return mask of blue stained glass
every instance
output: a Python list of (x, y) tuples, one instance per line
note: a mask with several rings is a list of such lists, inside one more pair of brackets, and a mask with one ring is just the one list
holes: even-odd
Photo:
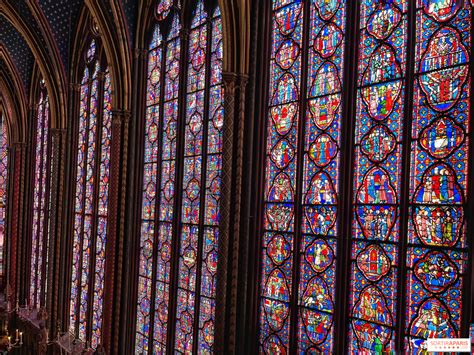
[[(77, 152), (77, 167), (75, 184), (74, 231), (69, 330), (75, 334), (81, 341), (88, 342), (95, 350), (102, 341), (102, 317), (104, 297), (103, 291), (105, 280), (105, 254), (107, 235), (107, 222), (108, 208), (111, 130), (111, 112), (112, 90), (111, 79), (107, 68), (102, 71), (97, 53), (97, 45), (94, 39), (88, 47), (84, 72), (81, 83), (80, 97), (79, 124)], [(93, 290), (92, 295), (88, 295), (89, 289)], [(98, 185), (95, 181), (98, 176)], [(103, 101), (99, 101), (101, 96)]]
[[(341, 86), (343, 67), (345, 27), (345, 1), (310, 1), (309, 23), (304, 22), (304, 1), (273, 1), (272, 44), (270, 87), (267, 127), (265, 206), (262, 271), (260, 310), (260, 344), (262, 353), (287, 353), (296, 349), (289, 349), (290, 337), (297, 337), (297, 352), (332, 352), (335, 342), (333, 327), (336, 253), (338, 241), (339, 150), (341, 121)], [(299, 199), (302, 204), (303, 215), (300, 229), (294, 225), (295, 209)], [(297, 294), (293, 294), (293, 270), (297, 265), (300, 273)], [(302, 33), (305, 27), (309, 29), (309, 43), (304, 46)], [(296, 325), (290, 324), (291, 312), (298, 313)], [(306, 78), (301, 77), (302, 66), (308, 66), (308, 74)], [(301, 82), (307, 80), (307, 92), (301, 92)], [(302, 54), (305, 50), (308, 55), (308, 63), (302, 63)], [(304, 107), (299, 104), (301, 94), (305, 96)], [(303, 178), (302, 182), (296, 180), (301, 168)], [(290, 301), (297, 298), (297, 307), (293, 308)], [(303, 196), (296, 196), (300, 184)], [(299, 132), (303, 132), (303, 141), (298, 141)]]

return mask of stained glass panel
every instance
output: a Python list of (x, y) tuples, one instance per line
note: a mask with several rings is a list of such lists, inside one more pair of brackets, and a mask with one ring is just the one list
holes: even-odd
[[(419, 353), (421, 344), (429, 337), (460, 337), (463, 317), (462, 293), (468, 272), (467, 208), (470, 119), (470, 70), (472, 2), (456, 0), (365, 0), (350, 5), (357, 16), (348, 19), (345, 1), (273, 0), (271, 10), (268, 117), (266, 121), (265, 153), (259, 317), (259, 343), (261, 352), (270, 353), (334, 353), (334, 315), (345, 310), (337, 303), (348, 302), (348, 314), (339, 318), (347, 329), (347, 350), (351, 353), (378, 353), (403, 350), (409, 353)], [(339, 229), (341, 225), (352, 233), (343, 238), (343, 251), (349, 246), (350, 260), (340, 262), (349, 272), (338, 295), (349, 298), (336, 300), (335, 283), (337, 252), (340, 248)], [(357, 55), (357, 61), (349, 63), (357, 74), (354, 83), (342, 79), (346, 21), (358, 27), (348, 48)], [(339, 181), (353, 181), (350, 214), (341, 211)], [(349, 127), (354, 146), (342, 146), (340, 138), (345, 127), (342, 122), (351, 122), (352, 117), (343, 118), (342, 107), (351, 116), (353, 102), (355, 106), (354, 127)], [(340, 156), (350, 157), (351, 169), (341, 174)], [(349, 96), (342, 97), (343, 86), (348, 89)]]
[[(339, 149), (341, 133), (341, 101), (346, 5), (344, 1), (273, 1), (272, 52), (270, 63), (270, 89), (267, 125), (264, 222), (263, 251), (260, 316), (260, 349), (266, 353), (296, 351), (289, 349), (291, 339), (296, 338), (295, 344), (299, 352), (332, 352), (334, 344), (333, 329), (333, 320), (335, 289), (336, 255), (338, 241)], [(297, 313), (297, 324), (291, 324), (290, 319), (293, 312)], [(297, 279), (293, 278), (295, 267), (299, 274)], [(308, 73), (302, 78), (302, 72)]]
[(264, 226), (266, 231), (263, 237), (263, 256), (260, 310), (260, 345), (266, 353), (278, 352), (288, 353), (290, 330), (290, 302), (292, 295), (292, 275), (295, 245), (294, 224), (297, 163), (296, 153), (298, 130), (300, 123), (298, 118), (301, 81), (301, 59), (303, 16), (303, 3), (299, 1), (273, 1), (272, 44), (270, 67), (270, 96), (269, 107), (270, 115), (267, 119), (266, 161), (265, 178), (266, 184), (264, 192), (265, 208)]
[[(180, 26), (176, 14), (167, 37), (163, 39), (160, 30), (160, 22), (155, 28), (148, 53), (147, 112), (145, 122), (144, 173), (143, 177), (141, 231), (135, 349), (142, 352), (165, 352), (169, 327), (175, 327), (174, 349), (181, 352), (196, 351), (206, 353), (212, 352), (214, 339), (215, 279), (217, 264), (217, 257), (222, 149), (223, 106), (222, 71), (222, 25), (218, 8), (211, 16), (205, 11), (204, 2), (199, 1), (194, 9), (187, 44), (186, 77), (180, 76)], [(184, 144), (184, 155), (180, 157), (184, 169), (182, 180), (176, 182), (177, 140), (182, 140)], [(186, 102), (186, 109), (179, 118), (179, 85), (181, 79), (186, 84), (183, 98)], [(177, 309), (168, 310), (171, 287), (176, 288)], [(175, 189), (182, 191), (182, 207), (178, 214), (175, 210)], [(171, 259), (174, 234), (179, 238), (178, 259)], [(176, 313), (176, 324), (168, 325), (168, 313)], [(170, 273), (175, 263), (180, 273), (172, 281)], [(181, 222), (179, 230), (172, 228), (177, 217)], [(181, 127), (184, 135), (178, 137)]]
[(187, 84), (184, 147), (184, 167), (182, 187), (183, 191), (179, 255), (178, 300), (175, 346), (177, 351), (184, 352), (192, 351), (194, 340), (195, 316), (195, 309), (199, 309), (198, 301), (196, 297), (199, 278), (199, 262), (201, 251), (199, 245), (202, 239), (201, 221), (203, 208), (202, 204), (203, 184), (203, 172), (206, 168), (206, 163), (203, 159), (204, 137), (207, 131), (204, 111), (206, 80), (208, 69), (206, 65), (208, 53), (207, 49), (209, 33), (208, 28), (204, 22), (208, 15), (203, 8), (203, 2), (199, 1), (194, 13), (189, 36)]
[(355, 167), (352, 244), (351, 249), (350, 314), (349, 348), (353, 351), (377, 352), (394, 349), (397, 306), (399, 236), (400, 197), (401, 189), (402, 145), (404, 123), (404, 100), (406, 67), (407, 21), (408, 0), (378, 1), (368, 0), (361, 3), (361, 39), (359, 43), (359, 66), (355, 136)]
[(35, 145), (35, 167), (33, 179), (34, 186), (33, 199), (33, 221), (31, 247), (30, 281), (29, 304), (33, 307), (38, 308), (45, 305), (45, 290), (47, 271), (47, 261), (48, 235), (47, 230), (48, 226), (49, 206), (49, 191), (48, 187), (49, 181), (50, 164), (49, 123), (49, 102), (45, 86), (42, 79), (39, 86), (39, 98), (37, 106)]
[(102, 68), (97, 54), (97, 44), (94, 39), (88, 48), (86, 58), (86, 66), (81, 84), (77, 157), (77, 168), (75, 188), (75, 208), (72, 273), (70, 312), (70, 329), (81, 341), (89, 343), (94, 350), (101, 342), (102, 313), (103, 309), (103, 293), (105, 274), (105, 253), (107, 237), (107, 225), (110, 161), (111, 117), (111, 96), (112, 92), (110, 75), (107, 68)]
[(168, 308), (170, 285), (172, 234), (172, 226), (174, 219), (175, 190), (176, 142), (178, 110), (179, 67), (181, 50), (179, 34), (180, 26), (178, 17), (174, 16), (171, 30), (167, 38), (163, 38), (157, 24), (149, 48), (147, 86), (148, 95), (145, 125), (144, 172), (143, 180), (139, 277), (135, 349), (145, 353), (149, 351), (160, 353), (166, 351), (166, 343), (168, 331)]
[(407, 260), (408, 271), (407, 280), (405, 343), (406, 352), (421, 353), (421, 345), (426, 338), (456, 338), (461, 336), (462, 293), (468, 258), (465, 209), (468, 183), (468, 153), (470, 128), (470, 81), (468, 76), (471, 47), (471, 5), (462, 1), (436, 1), (418, 0), (416, 12), (416, 35), (413, 127), (411, 137), (410, 200)]
[(334, 341), (334, 322), (333, 317), (335, 300), (336, 270), (336, 262), (339, 232), (338, 228), (339, 212), (338, 208), (340, 171), (339, 156), (341, 134), (342, 94), (342, 86), (346, 6), (344, 0), (330, 4), (314, 0), (311, 4), (309, 42), (307, 85), (307, 102), (304, 132), (303, 174), (302, 189), (302, 213), (300, 249), (299, 253), (300, 273), (298, 304), (298, 347), (300, 352), (320, 351), (329, 353), (333, 351)]
[(201, 272), (200, 299), (200, 305), (198, 318), (198, 353), (212, 353), (214, 342), (214, 322), (215, 308), (217, 260), (220, 214), (220, 202), (222, 159), (222, 133), (224, 118), (223, 100), (222, 69), (223, 50), (222, 25), (219, 8), (214, 12), (211, 24), (210, 52), (210, 71), (208, 75), (210, 79), (209, 95), (207, 99), (208, 103), (207, 129), (207, 165), (205, 174), (204, 199), (203, 233), (201, 237), (202, 241)]
[(4, 266), (5, 260), (4, 250), (6, 239), (6, 230), (5, 232), (6, 225), (7, 193), (8, 163), (8, 149), (7, 128), (6, 117), (2, 114), (0, 116), (0, 276), (4, 276), (5, 264)]

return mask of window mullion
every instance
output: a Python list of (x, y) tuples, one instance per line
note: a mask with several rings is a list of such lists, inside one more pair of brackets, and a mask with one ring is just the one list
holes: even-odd
[(179, 33), (180, 41), (179, 86), (177, 99), (178, 103), (177, 125), (176, 144), (175, 176), (174, 215), (172, 229), (173, 233), (172, 238), (172, 251), (171, 262), (169, 302), (168, 312), (167, 353), (172, 355), (174, 347), (177, 302), (177, 295), (179, 272), (179, 261), (180, 235), (179, 231), (181, 224), (181, 212), (183, 190), (182, 185), (183, 178), (184, 160), (182, 158), (184, 154), (184, 142), (186, 114), (186, 89), (188, 48), (189, 30), (183, 26)]
[[(77, 284), (78, 282), (77, 293), (76, 315), (80, 315), (80, 303), (82, 291), (81, 287), (82, 283), (83, 250), (84, 238), (83, 238), (86, 213), (85, 212), (86, 188), (87, 180), (88, 150), (89, 142), (90, 124), (91, 94), (94, 79), (93, 78), (93, 72), (89, 72), (89, 77), (87, 80), (88, 89), (86, 111), (87, 113), (86, 118), (79, 118), (79, 120), (84, 119), (86, 120), (86, 129), (84, 158), (84, 180), (82, 184), (83, 192), (81, 198), (82, 211), (81, 213), (81, 222), (79, 238), (79, 249), (80, 255), (79, 259)], [(76, 317), (75, 336), (79, 339), (79, 332), (80, 318), (79, 316)], [(74, 220), (77, 213), (77, 211), (74, 211)], [(78, 153), (76, 150), (76, 160)], [(76, 175), (76, 185), (77, 183), (77, 173)], [(73, 234), (75, 234), (76, 230), (73, 230)], [(81, 84), (81, 92), (83, 86)], [(79, 130), (80, 128), (80, 121), (79, 123)], [(74, 236), (73, 238), (73, 244), (74, 242)]]
[[(156, 304), (156, 285), (158, 257), (159, 248), (158, 247), (159, 242), (160, 220), (161, 192), (162, 174), (161, 169), (162, 165), (163, 137), (164, 106), (166, 78), (166, 52), (170, 41), (164, 42), (164, 40), (160, 45), (161, 49), (160, 90), (158, 124), (158, 134), (157, 141), (158, 146), (156, 166), (157, 166), (156, 174), (155, 195), (155, 210), (153, 243), (151, 291), (150, 308), (150, 321), (148, 338), (149, 344), (148, 353), (152, 355), (153, 351), (154, 335), (154, 324)], [(146, 106), (145, 115), (148, 115), (148, 108), (151, 106)]]
[(200, 198), (199, 223), (198, 236), (196, 266), (196, 277), (194, 315), (193, 344), (193, 353), (198, 353), (199, 322), (202, 272), (202, 263), (204, 235), (205, 202), (206, 196), (207, 159), (209, 116), (210, 84), (210, 79), (212, 48), (212, 16), (209, 14), (203, 26), (206, 26), (206, 53), (205, 76), (204, 99), (203, 120), (202, 125), (203, 129), (201, 159), (201, 175)]
[(102, 144), (101, 139), (103, 127), (103, 111), (104, 89), (105, 82), (104, 77), (104, 72), (98, 71), (96, 80), (98, 81), (97, 86), (98, 90), (97, 97), (96, 130), (94, 139), (95, 143), (94, 160), (95, 162), (93, 170), (93, 192), (92, 196), (93, 206), (91, 217), (92, 221), (91, 225), (89, 267), (88, 292), (87, 326), (86, 331), (86, 341), (91, 342), (92, 338), (93, 311), (94, 295), (95, 274), (96, 256), (96, 249), (98, 218), (97, 219), (99, 201), (98, 194), (100, 181), (101, 153)]
[(411, 138), (413, 114), (413, 101), (414, 80), (416, 36), (416, 5), (414, 1), (409, 1), (408, 6), (407, 20), (408, 24), (407, 35), (406, 71), (405, 76), (404, 109), (403, 115), (404, 119), (403, 130), (401, 183), (400, 198), (400, 215), (399, 220), (400, 226), (398, 262), (398, 279), (397, 292), (400, 296), (399, 299), (395, 326), (397, 338), (395, 344), (396, 350), (402, 352), (404, 348), (406, 293), (407, 280), (407, 269), (406, 260), (409, 216), (410, 190)]
[[(350, 264), (352, 221), (353, 216), (352, 211), (354, 176), (354, 138), (356, 109), (358, 62), (358, 50), (360, 34), (359, 26), (360, 16), (360, 3), (356, 1), (352, 2), (347, 1), (346, 6), (347, 12), (345, 38), (343, 83), (342, 102), (343, 107), (341, 125), (342, 132), (341, 141), (345, 145), (341, 144), (340, 187), (338, 199), (339, 209), (339, 240), (337, 254), (337, 270), (335, 304), (336, 304), (334, 318), (335, 334), (346, 334), (348, 327), (348, 298), (350, 290)], [(335, 342), (335, 353), (347, 353), (347, 336), (341, 336), (339, 340)]]
[(44, 113), (44, 131), (48, 135), (45, 141), (43, 133), (44, 154), (42, 155), (42, 159), (46, 164), (46, 171), (43, 167), (43, 174), (45, 174), (45, 189), (43, 205), (44, 214), (43, 225), (43, 253), (42, 257), (43, 261), (41, 266), (43, 275), (41, 284), (40, 303), (44, 307), (46, 300), (46, 284), (48, 260), (49, 236), (48, 225), (50, 211), (49, 210), (49, 206), (50, 190), (51, 186), (50, 181), (50, 167), (51, 145), (49, 111)]
[(294, 232), (293, 255), (293, 263), (290, 306), (290, 318), (289, 353), (296, 353), (298, 348), (298, 316), (299, 312), (298, 305), (299, 293), (301, 248), (303, 212), (302, 202), (303, 190), (305, 143), (305, 129), (307, 100), (307, 94), (309, 66), (309, 35), (311, 24), (311, 0), (303, 2), (303, 18), (302, 27), (303, 31), (302, 40), (301, 69), (300, 91), (298, 103), (299, 109), (299, 113), (296, 118), (298, 120), (297, 147), (296, 190), (294, 198)]

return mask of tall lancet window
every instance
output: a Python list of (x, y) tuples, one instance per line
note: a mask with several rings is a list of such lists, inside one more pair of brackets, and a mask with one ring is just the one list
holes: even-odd
[(272, 26), (269, 93), (265, 150), (266, 154), (262, 246), (261, 286), (259, 306), (260, 322), (260, 351), (267, 353), (304, 352), (332, 352), (335, 340), (333, 322), (336, 275), (337, 248), (339, 241), (339, 198), (342, 83), (346, 14), (346, 1), (303, 1), (274, 0), (272, 8)]
[(8, 146), (7, 127), (6, 118), (4, 114), (0, 114), (0, 277), (4, 277), (5, 265), (5, 258), (6, 226), (7, 195), (8, 159)]
[(39, 91), (36, 114), (35, 133), (34, 139), (35, 145), (35, 169), (33, 177), (34, 190), (33, 193), (33, 211), (31, 249), (30, 283), (29, 304), (36, 308), (40, 307), (45, 305), (45, 297), (47, 284), (48, 248), (48, 239), (49, 193), (50, 159), (50, 119), (49, 102), (44, 80), (41, 79), (39, 85)]
[[(360, 23), (361, 39), (358, 46), (359, 52), (356, 113), (353, 206), (354, 210), (351, 251), (350, 325), (350, 348), (353, 352), (370, 351), (374, 343), (380, 342), (380, 349), (395, 349), (395, 328), (397, 321), (397, 309), (400, 305), (398, 288), (400, 243), (401, 239), (400, 214), (403, 154), (402, 146), (406, 121), (404, 109), (405, 103), (407, 40), (407, 20), (408, 0), (392, 1), (369, 1), (362, 1), (360, 12)], [(376, 304), (375, 312), (367, 312), (368, 304)]]
[(411, 134), (409, 224), (407, 240), (408, 247), (405, 261), (408, 267), (406, 299), (405, 347), (407, 352), (411, 353), (420, 351), (420, 343), (427, 338), (457, 338), (462, 336), (461, 332), (463, 313), (466, 306), (463, 302), (463, 288), (469, 277), (468, 246), (469, 241), (466, 227), (470, 229), (472, 243), (472, 210), (470, 220), (466, 202), (468, 198), (468, 182), (469, 146), (472, 142), (471, 122), (472, 102), (471, 92), (472, 70), (469, 66), (472, 60), (472, 8), (467, 1), (425, 1), (419, 1), (416, 10), (416, 29), (413, 128)]
[[(472, 144), (471, 98), (472, 2), (459, 0), (273, 0), (268, 6), (271, 23), (268, 94), (264, 148), (263, 186), (258, 234), (260, 238), (259, 331), (259, 351), (269, 354), (284, 353), (382, 353), (394, 351), (419, 354), (427, 338), (456, 338), (468, 335), (470, 271), (468, 230), (474, 228), (468, 210), (472, 200), (472, 186), (468, 185), (469, 149)], [(342, 78), (343, 67), (347, 69), (348, 78)], [(342, 143), (341, 135), (349, 138)], [(343, 63), (345, 57), (354, 59)]]
[(143, 352), (152, 351), (165, 352), (168, 328), (171, 264), (176, 179), (176, 142), (177, 138), (179, 71), (181, 50), (179, 33), (180, 29), (178, 15), (171, 15), (173, 20), (166, 38), (161, 37), (160, 27), (156, 24), (148, 55), (148, 69), (145, 128), (145, 141), (140, 248), (136, 345), (136, 350)]
[[(217, 266), (217, 253), (222, 142), (223, 108), (222, 73), (222, 28), (219, 9), (198, 1), (193, 11), (185, 51), (181, 47), (179, 16), (181, 9), (170, 1), (163, 1), (157, 5), (157, 23), (149, 46), (148, 59), (147, 94), (144, 141), (144, 159), (137, 314), (136, 335), (136, 351), (147, 353), (163, 352), (170, 347), (179, 352), (212, 352), (214, 335), (215, 278)], [(184, 82), (185, 91), (179, 92), (179, 82)], [(182, 57), (184, 52), (188, 53), (187, 58)], [(169, 319), (177, 319), (174, 324)]]
[(93, 38), (85, 49), (83, 61), (83, 73), (80, 90), (80, 105), (78, 121), (78, 132), (74, 211), (74, 232), (72, 258), (72, 276), (70, 310), (70, 329), (83, 341), (88, 342), (95, 349), (101, 342), (101, 337), (105, 264), (105, 252), (107, 228), (111, 125), (111, 80), (105, 59), (105, 55), (98, 38)]

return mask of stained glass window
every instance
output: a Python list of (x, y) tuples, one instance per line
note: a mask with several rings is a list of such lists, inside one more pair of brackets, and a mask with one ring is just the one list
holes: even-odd
[(174, 215), (176, 176), (176, 143), (178, 108), (179, 69), (181, 48), (179, 34), (180, 26), (178, 16), (174, 16), (171, 30), (167, 38), (163, 39), (158, 25), (156, 25), (148, 54), (147, 99), (147, 106), (145, 126), (145, 143), (140, 248), (136, 345), (136, 350), (143, 353), (152, 350), (160, 353), (165, 351), (168, 328), (168, 308), (169, 304), (172, 233)]
[(80, 102), (77, 151), (77, 169), (75, 185), (75, 201), (71, 296), (70, 307), (70, 328), (80, 340), (87, 342), (95, 349), (101, 342), (102, 315), (105, 263), (105, 252), (107, 228), (111, 125), (111, 81), (107, 66), (103, 62), (101, 47), (96, 39), (92, 39), (85, 54), (84, 72), (80, 89)]
[[(335, 348), (353, 353), (376, 353), (403, 349), (409, 353), (418, 352), (425, 339), (432, 337), (461, 337), (462, 293), (467, 272), (466, 200), (468, 193), (469, 102), (470, 98), (469, 76), (472, 6), (468, 1), (424, 0), (365, 0), (358, 2), (331, 0), (272, 0), (271, 5), (271, 22), (268, 94), (261, 220), (261, 255), (259, 305), (259, 348), (264, 353), (333, 353)], [(357, 61), (343, 62), (346, 49), (355, 53)], [(356, 80), (344, 79), (342, 73), (348, 65)], [(341, 137), (346, 130), (351, 137), (350, 144), (341, 144)], [(347, 332), (347, 338), (333, 334), (336, 327)], [(348, 170), (341, 166), (341, 156), (349, 159)], [(341, 250), (350, 257), (346, 260), (336, 257)], [(346, 32), (346, 24), (357, 30), (355, 34)], [(340, 206), (340, 200), (349, 200), (351, 204)], [(341, 230), (347, 230), (350, 235), (341, 235)], [(346, 36), (357, 39), (347, 43)], [(342, 190), (348, 191), (348, 196), (341, 196)], [(351, 11), (358, 16), (347, 16)]]
[(45, 305), (47, 268), (48, 262), (47, 260), (49, 240), (48, 235), (49, 197), (49, 174), (51, 170), (50, 163), (50, 137), (49, 133), (50, 125), (49, 101), (44, 81), (41, 80), (39, 86), (39, 96), (36, 113), (35, 148), (35, 167), (33, 179), (34, 188), (33, 203), (33, 218), (31, 248), (30, 284), (29, 299), (29, 304), (33, 307), (37, 308)]
[(413, 127), (411, 134), (410, 174), (409, 229), (407, 239), (408, 245), (406, 261), (408, 267), (406, 305), (405, 347), (408, 352), (420, 351), (420, 342), (427, 338), (461, 338), (462, 292), (466, 273), (468, 253), (465, 204), (468, 184), (468, 149), (470, 141), (470, 95), (469, 67), (471, 48), (471, 26), (472, 10), (467, 1), (436, 1), (418, 0), (416, 11), (416, 31)]
[(403, 127), (405, 122), (404, 113), (404, 99), (406, 67), (407, 35), (407, 0), (381, 2), (368, 0), (362, 1), (360, 13), (361, 39), (359, 43), (359, 73), (357, 87), (357, 104), (355, 135), (354, 211), (351, 248), (350, 329), (349, 335), (351, 351), (375, 351), (388, 348), (394, 349), (398, 286), (398, 260), (400, 241), (400, 207)]
[(5, 258), (4, 252), (6, 234), (5, 235), (6, 223), (7, 197), (8, 160), (8, 149), (7, 126), (6, 119), (4, 115), (0, 113), (0, 276), (3, 277), (5, 268), (4, 262)]
[[(214, 332), (215, 278), (217, 264), (217, 246), (218, 238), (223, 116), (222, 67), (222, 27), (219, 10), (209, 8), (200, 0), (193, 11), (186, 48), (188, 55), (184, 58), (180, 39), (179, 6), (171, 1), (163, 1), (157, 4), (156, 15), (157, 20), (148, 51), (148, 63), (143, 182), (137, 313), (135, 351), (152, 353), (163, 352), (170, 346), (180, 352), (212, 352)], [(184, 113), (178, 107), (182, 99), (186, 102)], [(180, 80), (186, 84), (184, 92), (179, 91)], [(169, 323), (169, 317), (176, 317), (176, 324)], [(178, 274), (172, 274), (173, 267), (178, 267)], [(180, 141), (184, 147), (182, 152), (178, 150)], [(175, 339), (169, 340), (169, 332), (175, 335)], [(177, 309), (169, 309), (176, 301)], [(167, 21), (172, 24), (170, 28), (166, 28)], [(183, 196), (179, 201), (175, 196)], [(177, 174), (180, 167), (182, 174)]]
[(345, 4), (341, 2), (331, 2), (273, 1), (273, 9), (270, 73), (270, 91), (268, 107), (264, 201), (264, 223), (260, 310), (260, 348), (267, 353), (287, 353), (290, 347), (301, 352), (333, 352), (334, 338), (333, 315), (334, 310), (336, 253), (339, 236), (337, 225), (338, 217), (340, 129), (341, 123), (341, 86), (343, 67), (345, 24)]

